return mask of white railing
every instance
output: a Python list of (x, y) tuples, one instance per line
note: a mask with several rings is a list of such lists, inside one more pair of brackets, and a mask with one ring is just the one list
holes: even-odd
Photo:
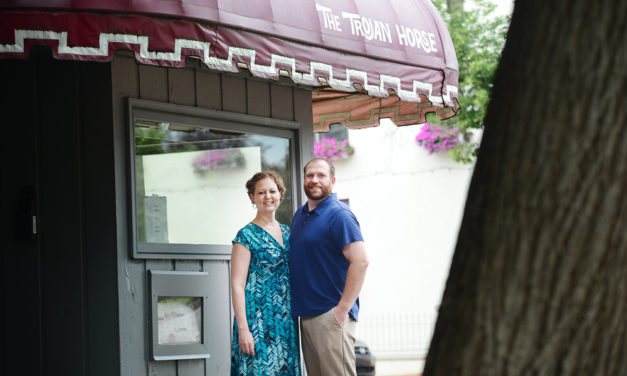
[(357, 337), (366, 343), (377, 359), (425, 359), (429, 347), (436, 319), (436, 313), (386, 314), (368, 314), (361, 311), (357, 331)]

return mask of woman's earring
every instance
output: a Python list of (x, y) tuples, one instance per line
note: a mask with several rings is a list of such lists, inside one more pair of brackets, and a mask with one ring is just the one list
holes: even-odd
[(253, 208), (256, 209), (257, 209), (257, 207), (255, 203), (253, 202), (251, 202)]

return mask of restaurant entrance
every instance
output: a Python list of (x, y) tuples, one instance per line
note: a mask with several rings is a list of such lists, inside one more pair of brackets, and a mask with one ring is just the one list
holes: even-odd
[(116, 313), (117, 309), (115, 247), (115, 198), (112, 177), (112, 138), (110, 104), (110, 76), (107, 65), (95, 63), (81, 64), (69, 61), (54, 61), (46, 48), (34, 50), (27, 64), (16, 60), (0, 60), (0, 71), (4, 72), (3, 89), (8, 93), (3, 104), (5, 142), (2, 151), (4, 170), (2, 202), (2, 237), (5, 242), (2, 248), (2, 317), (0, 321), (2, 344), (2, 374), (54, 375), (111, 374), (111, 365), (118, 364)]

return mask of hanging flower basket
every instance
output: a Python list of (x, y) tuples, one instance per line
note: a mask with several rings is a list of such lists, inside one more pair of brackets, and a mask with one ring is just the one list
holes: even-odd
[(194, 173), (202, 176), (205, 175), (210, 171), (214, 170), (237, 169), (245, 166), (245, 160), (244, 156), (239, 149), (225, 149), (223, 150), (217, 150), (205, 151), (195, 157), (192, 162), (192, 166), (194, 170)]
[(330, 161), (334, 161), (346, 158), (354, 153), (354, 149), (349, 143), (349, 139), (338, 140), (332, 137), (324, 137), (314, 142), (314, 157), (318, 158), (322, 158)]
[(419, 133), (415, 138), (418, 143), (426, 149), (428, 150), (429, 154), (442, 150), (446, 150), (451, 149), (457, 146), (461, 132), (459, 128), (447, 128), (440, 125), (432, 125), (426, 122), (420, 129)]

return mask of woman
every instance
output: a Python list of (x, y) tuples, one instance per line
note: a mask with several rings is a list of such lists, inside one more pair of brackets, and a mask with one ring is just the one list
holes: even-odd
[(248, 195), (257, 212), (255, 218), (238, 232), (233, 242), (231, 265), (231, 285), (235, 318), (233, 328), (231, 376), (256, 375), (271, 376), (275, 375), (292, 376), (300, 376), (299, 351), (295, 336), (294, 322), (291, 314), (289, 284), (289, 227), (276, 221), (275, 213), (284, 197), (285, 187), (280, 176), (275, 171), (264, 171), (255, 174), (246, 184)]

